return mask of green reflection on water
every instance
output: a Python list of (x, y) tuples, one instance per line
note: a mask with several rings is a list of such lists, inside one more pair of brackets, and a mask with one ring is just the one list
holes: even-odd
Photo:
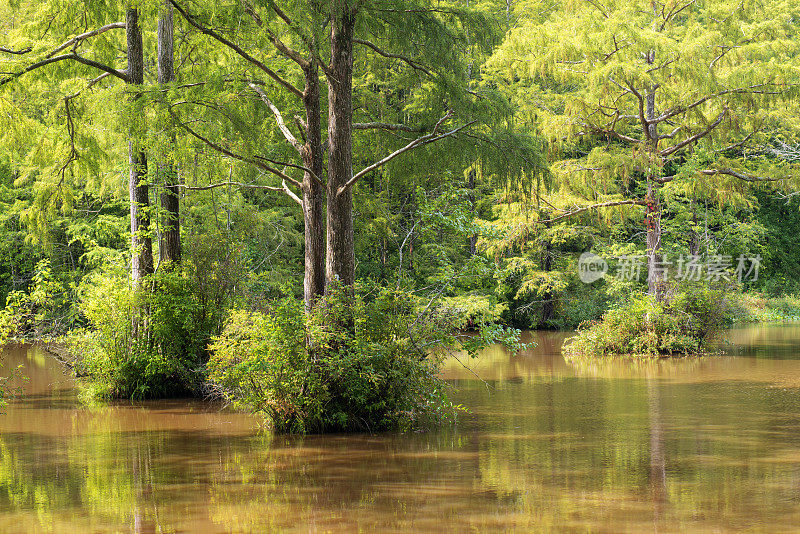
[[(800, 344), (800, 327), (759, 327), (730, 332), (729, 355), (641, 364), (611, 362), (581, 366), (568, 366), (558, 354), (564, 334), (537, 334), (538, 348), (514, 357), (494, 347), (474, 363), (482, 383), (451, 361), (444, 372), (454, 385), (454, 400), (472, 409), (455, 428), (429, 434), (273, 437), (259, 433), (256, 419), (196, 402), (178, 401), (116, 405), (90, 410), (79, 406), (70, 382), (53, 361), (21, 348), (5, 351), (6, 362), (29, 361), (26, 396), (11, 403), (0, 419), (0, 532), (257, 532), (269, 530), (394, 531), (534, 530), (631, 532), (738, 531), (793, 531), (800, 522), (800, 364), (789, 357)], [(778, 353), (778, 360), (765, 357), (770, 350)]]

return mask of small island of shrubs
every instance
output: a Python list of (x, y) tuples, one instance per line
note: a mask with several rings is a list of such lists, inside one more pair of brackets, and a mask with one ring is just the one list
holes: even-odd
[(639, 291), (633, 293), (619, 305), (608, 310), (599, 320), (586, 322), (579, 327), (577, 335), (566, 342), (562, 350), (566, 360), (609, 357), (638, 358), (656, 358), (704, 355), (714, 351), (714, 341), (722, 330), (735, 324), (755, 322), (783, 322), (795, 319), (798, 299), (760, 299), (753, 295), (743, 293), (725, 285), (711, 286), (698, 283), (670, 286), (659, 299)]

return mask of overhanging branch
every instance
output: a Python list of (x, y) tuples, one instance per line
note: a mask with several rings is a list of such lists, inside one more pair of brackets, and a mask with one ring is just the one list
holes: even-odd
[(16, 79), (29, 72), (52, 63), (67, 60), (73, 60), (79, 63), (87, 65), (115, 76), (128, 83), (129, 79), (127, 73), (118, 70), (106, 65), (84, 57), (73, 52), (66, 54), (48, 58), (32, 64), (20, 71), (0, 80), (0, 86)]
[(391, 131), (403, 131), (417, 133), (424, 131), (422, 127), (414, 127), (403, 124), (398, 124), (379, 122), (369, 122), (367, 123), (356, 123), (352, 124), (352, 129), (357, 130), (379, 129)]
[(22, 55), (28, 53), (32, 51), (32, 47), (28, 46), (28, 47), (18, 50), (15, 50), (3, 47), (0, 47), (0, 52), (2, 52), (17, 55)]
[(202, 186), (190, 186), (182, 184), (175, 184), (174, 187), (175, 187), (192, 191), (204, 191), (222, 187), (233, 186), (244, 188), (269, 190), (274, 191), (282, 191), (281, 187), (253, 184), (247, 184), (239, 182), (229, 181)]
[(103, 33), (112, 29), (122, 29), (126, 28), (126, 24), (123, 22), (116, 22), (101, 27), (70, 38), (45, 56), (46, 59), (55, 56), (56, 54), (72, 45), (77, 45), (79, 42), (89, 38)]
[(728, 168), (722, 168), (720, 169), (706, 169), (698, 171), (700, 174), (709, 176), (720, 175), (727, 175), (746, 182), (774, 182), (792, 178), (790, 176), (778, 177), (766, 177), (747, 174)]
[(663, 157), (667, 157), (682, 148), (706, 136), (718, 126), (722, 121), (727, 112), (727, 108), (724, 108), (719, 114), (716, 119), (703, 130), (679, 143), (667, 149), (660, 151), (660, 155)]
[(452, 116), (452, 112), (450, 111), (438, 121), (431, 133), (416, 139), (377, 162), (365, 168), (356, 174), (337, 190), (337, 195), (340, 195), (347, 191), (359, 178), (372, 171), (384, 165), (393, 159), (408, 151), (453, 135), (473, 124), (478, 121), (472, 121), (440, 135), (438, 131), (444, 121)]
[(614, 201), (595, 204), (587, 206), (571, 211), (550, 219), (540, 220), (536, 222), (547, 224), (559, 221), (563, 219), (568, 218), (586, 211), (610, 207), (625, 205), (640, 205), (645, 206), (646, 202), (642, 200), (624, 200), (620, 201)]
[[(229, 157), (255, 166), (263, 170), (274, 174), (300, 188), (301, 184), (284, 173), (268, 164), (263, 161), (238, 154), (214, 142), (198, 133), (188, 125), (184, 123), (170, 110), (172, 116), (174, 121), (191, 135), (215, 150)], [(259, 158), (268, 161), (272, 161), (265, 158)]]
[(370, 41), (361, 39), (354, 39), (354, 42), (367, 46), (380, 55), (387, 58), (396, 59), (401, 60), (416, 70), (420, 70), (429, 76), (433, 76), (433, 73), (428, 68), (405, 56), (399, 54), (387, 52), (382, 49)]
[(249, 54), (240, 47), (212, 29), (205, 26), (196, 21), (194, 17), (185, 10), (174, 0), (169, 0), (172, 5), (178, 10), (186, 21), (200, 32), (213, 38), (232, 50), (241, 57), (264, 72), (286, 90), (298, 98), (302, 98), (302, 92), (260, 61)]

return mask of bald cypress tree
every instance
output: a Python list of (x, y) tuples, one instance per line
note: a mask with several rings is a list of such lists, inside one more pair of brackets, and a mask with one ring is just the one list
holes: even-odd
[[(395, 160), (407, 158), (442, 140), (456, 141), (463, 150), (469, 167), (477, 157), (476, 144), (486, 153), (493, 152), (498, 161), (511, 155), (490, 141), (491, 124), (503, 120), (494, 95), (485, 88), (471, 88), (464, 82), (466, 66), (459, 47), (467, 41), (467, 27), (473, 33), (472, 43), (486, 49), (498, 32), (492, 21), (459, 2), (433, 4), (427, 1), (362, 3), (342, 0), (331, 2), (311, 2), (301, 5), (270, 1), (259, 4), (229, 6), (206, 3), (202, 9), (191, 10), (179, 0), (170, 0), (191, 26), (223, 47), (240, 68), (241, 75), (225, 76), (225, 84), (232, 89), (238, 85), (251, 88), (243, 93), (259, 98), (274, 116), (273, 135), (256, 142), (241, 116), (228, 105), (222, 119), (234, 124), (243, 145), (223, 148), (211, 131), (201, 132), (191, 124), (192, 112), (181, 111), (180, 123), (199, 139), (229, 156), (250, 163), (280, 180), (272, 186), (299, 200), (306, 216), (306, 303), (308, 307), (321, 289), (319, 274), (329, 286), (335, 280), (349, 288), (355, 281), (353, 187), (366, 176), (379, 172)], [(403, 84), (392, 89), (407, 96), (396, 102), (378, 105), (379, 118), (368, 108), (377, 83), (374, 64), (395, 75), (392, 81)], [(373, 147), (386, 147), (386, 151), (365, 157), (360, 139)], [(286, 170), (296, 168), (304, 172), (303, 182), (288, 175)], [(291, 121), (299, 103), (304, 111), (304, 120)], [(327, 116), (327, 140), (322, 142), (322, 119)], [(504, 169), (513, 174), (521, 169), (514, 163)], [(319, 264), (321, 245), (325, 245), (324, 266)], [(228, 30), (234, 20), (242, 32)], [(323, 221), (320, 211), (323, 200), (327, 205)], [(292, 163), (292, 147), (301, 159)], [(327, 169), (322, 168), (323, 152), (327, 155)], [(277, 137), (286, 138), (283, 148), (277, 142)], [(317, 233), (325, 229), (325, 240)], [(323, 102), (327, 88), (327, 106)]]
[(510, 34), (491, 62), (493, 75), (540, 125), (554, 146), (555, 169), (565, 190), (579, 193), (600, 208), (623, 205), (643, 207), (645, 215), (649, 294), (661, 298), (664, 288), (661, 249), (662, 188), (687, 181), (692, 191), (717, 191), (720, 201), (728, 194), (741, 195), (748, 182), (792, 182), (785, 165), (757, 154), (773, 134), (787, 130), (784, 111), (797, 93), (798, 24), (790, 6), (783, 2), (618, 1), (604, 2), (566, 2), (549, 11), (533, 8), (544, 2), (521, 2), (524, 22)]
[[(52, 83), (73, 89), (62, 97), (65, 113), (56, 124), (28, 124), (32, 129), (16, 134), (47, 138), (51, 127), (59, 129), (66, 123), (67, 134), (53, 143), (55, 150), (46, 156), (57, 156), (65, 152), (65, 157), (43, 162), (41, 151), (23, 144), (32, 150), (21, 158), (36, 157), (37, 163), (43, 163), (44, 170), (32, 167), (31, 174), (39, 179), (34, 185), (39, 191), (35, 214), (31, 214), (31, 219), (45, 219), (60, 199), (62, 210), (68, 209), (75, 192), (71, 186), (81, 187), (66, 178), (80, 174), (87, 180), (96, 169), (96, 160), (104, 158), (105, 154), (85, 153), (81, 144), (97, 149), (101, 144), (82, 133), (74, 102), (90, 89), (111, 79), (123, 80), (128, 89), (129, 109), (122, 114), (126, 117), (127, 154), (129, 167), (128, 182), (131, 219), (131, 275), (134, 285), (154, 269), (150, 230), (148, 170), (146, 153), (138, 139), (138, 129), (143, 113), (136, 117), (136, 105), (144, 80), (144, 51), (139, 9), (128, 5), (115, 10), (101, 5), (78, 5), (74, 3), (53, 0), (19, 7), (15, 13), (18, 23), (7, 31), (13, 41), (4, 45), (0, 54), (4, 75), (0, 80), (0, 84), (13, 103), (20, 89), (12, 86), (23, 78), (29, 88)], [(115, 66), (117, 51), (121, 46), (126, 50), (127, 67), (121, 70)], [(117, 35), (117, 30), (125, 30), (124, 42)], [(88, 72), (92, 76), (87, 83), (82, 80)], [(118, 156), (126, 151), (117, 149)]]

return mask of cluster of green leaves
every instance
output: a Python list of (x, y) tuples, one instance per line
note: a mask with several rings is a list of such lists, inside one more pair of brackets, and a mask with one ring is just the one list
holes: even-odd
[(416, 428), (455, 417), (455, 408), (448, 400), (445, 382), (436, 376), (442, 359), (447, 354), (463, 351), (474, 354), (488, 342), (504, 337), (515, 342), (518, 334), (498, 327), (484, 329), (482, 336), (461, 335), (456, 328), (462, 324), (457, 310), (420, 299), (403, 291), (374, 287), (370, 292), (361, 287), (355, 295), (341, 287), (331, 291), (312, 313), (306, 315), (301, 301), (291, 296), (277, 302), (266, 312), (237, 311), (233, 314), (224, 331), (212, 344), (213, 355), (209, 363), (209, 379), (218, 392), (238, 406), (243, 406), (266, 415), (277, 432), (370, 431)]
[(65, 277), (69, 273), (62, 273), (61, 277), (55, 275), (48, 260), (42, 260), (37, 264), (32, 278), (30, 291), (13, 291), (6, 297), (6, 307), (0, 310), (0, 343), (12, 340), (47, 339), (62, 335), (75, 325), (76, 319), (71, 303), (75, 293), (74, 288)]
[(132, 288), (128, 272), (119, 265), (87, 276), (79, 289), (81, 314), (87, 318), (89, 329), (72, 333), (66, 338), (77, 374), (86, 378), (91, 395), (103, 398), (158, 398), (200, 394), (206, 377), (207, 348), (211, 339), (221, 331), (227, 312), (237, 297), (236, 289), (243, 284), (246, 275), (236, 251), (228, 251), (227, 258), (217, 249), (197, 247), (179, 268), (164, 268), (147, 278), (139, 289)]

